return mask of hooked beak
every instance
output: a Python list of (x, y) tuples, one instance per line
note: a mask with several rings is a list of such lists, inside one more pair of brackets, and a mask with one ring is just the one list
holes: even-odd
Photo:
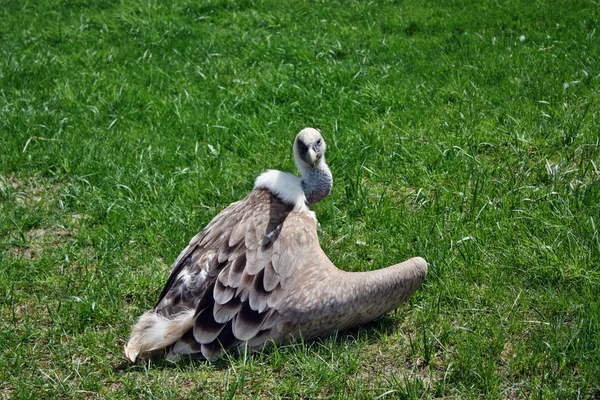
[(316, 152), (311, 148), (310, 147), (306, 154), (306, 160), (311, 167), (314, 167), (318, 159), (318, 156)]

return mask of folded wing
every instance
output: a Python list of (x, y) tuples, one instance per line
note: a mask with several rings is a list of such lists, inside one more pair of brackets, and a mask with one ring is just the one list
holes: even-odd
[[(175, 321), (180, 315), (194, 315), (185, 325), (178, 324), (178, 337), (170, 338), (174, 353), (187, 354), (201, 353), (206, 359), (216, 359), (226, 350), (247, 341), (252, 346), (257, 346), (268, 340), (270, 331), (279, 320), (277, 306), (294, 279), (305, 264), (313, 246), (318, 246), (316, 223), (307, 213), (293, 211), (293, 206), (287, 205), (266, 190), (255, 190), (247, 198), (231, 205), (214, 218), (204, 230), (195, 236), (176, 261), (158, 302), (152, 311), (165, 320)], [(143, 346), (141, 352), (152, 350), (154, 346)]]

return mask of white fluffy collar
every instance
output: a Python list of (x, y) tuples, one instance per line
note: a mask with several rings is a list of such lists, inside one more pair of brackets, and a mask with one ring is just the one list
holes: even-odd
[(293, 205), (295, 211), (301, 211), (306, 212), (314, 217), (314, 213), (308, 209), (304, 192), (302, 188), (301, 179), (295, 175), (277, 170), (268, 170), (257, 177), (255, 182), (254, 189), (268, 189), (285, 203)]

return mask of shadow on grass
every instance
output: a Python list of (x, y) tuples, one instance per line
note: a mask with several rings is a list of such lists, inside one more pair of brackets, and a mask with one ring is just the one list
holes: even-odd
[[(264, 362), (269, 363), (269, 358), (273, 351), (298, 352), (316, 353), (329, 352), (332, 347), (343, 347), (353, 343), (360, 342), (365, 345), (374, 344), (385, 337), (396, 332), (401, 323), (390, 316), (385, 316), (364, 325), (341, 331), (335, 331), (329, 335), (305, 341), (299, 340), (277, 345), (267, 344), (262, 350), (250, 351), (245, 355), (246, 360)], [(141, 359), (133, 363), (123, 359), (111, 368), (115, 372), (141, 372), (151, 369), (158, 369), (163, 370), (174, 369), (181, 370), (210, 368), (217, 370), (227, 370), (235, 363), (240, 361), (244, 356), (242, 352), (234, 350), (230, 350), (219, 360), (212, 362), (198, 356), (183, 356), (176, 361), (166, 359), (167, 351), (165, 350), (156, 353), (148, 358)]]

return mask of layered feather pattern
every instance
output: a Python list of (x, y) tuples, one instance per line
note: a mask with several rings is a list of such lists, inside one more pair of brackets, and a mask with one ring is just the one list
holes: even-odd
[[(223, 351), (247, 341), (273, 328), (279, 320), (280, 316), (276, 309), (281, 299), (283, 290), (288, 287), (297, 269), (305, 264), (309, 242), (317, 242), (314, 220), (305, 213), (293, 211), (293, 206), (287, 205), (265, 190), (255, 190), (243, 201), (234, 203), (220, 213), (204, 230), (194, 237), (175, 263), (157, 304), (150, 312), (166, 319), (188, 310), (194, 310), (194, 323), (182, 336), (172, 343), (174, 352), (180, 351), (186, 354), (200, 353), (207, 359), (217, 359)], [(154, 349), (142, 342), (136, 354)], [(304, 222), (296, 223), (299, 218)]]

